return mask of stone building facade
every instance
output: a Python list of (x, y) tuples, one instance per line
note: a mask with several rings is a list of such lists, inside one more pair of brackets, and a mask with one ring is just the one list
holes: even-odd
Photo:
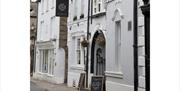
[(40, 0), (42, 1), (38, 2), (38, 27), (37, 32), (36, 51), (36, 55), (35, 72), (33, 76), (36, 79), (45, 80), (56, 84), (63, 83), (67, 82), (67, 70), (66, 72), (67, 64), (67, 22), (67, 18), (62, 18), (55, 16), (56, 0)]

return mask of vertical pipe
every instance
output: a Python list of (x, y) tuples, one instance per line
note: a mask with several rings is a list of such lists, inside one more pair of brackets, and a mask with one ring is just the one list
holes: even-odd
[(146, 91), (150, 91), (150, 29), (149, 25), (150, 21), (150, 18), (146, 16), (145, 21), (145, 56), (146, 54), (145, 59), (145, 76), (146, 78), (145, 77), (146, 83)]
[(138, 27), (137, 16), (137, 0), (134, 0), (134, 13), (133, 11), (134, 15), (134, 91), (138, 91), (138, 35), (137, 37), (138, 34), (138, 30), (137, 32), (138, 28), (137, 25)]
[[(86, 86), (88, 89), (88, 69), (89, 65), (88, 67), (89, 63), (89, 56), (88, 58), (89, 54), (89, 45), (88, 43), (87, 49), (86, 62)], [(90, 14), (90, 0), (88, 0), (88, 10), (87, 23), (87, 41), (89, 41), (89, 24), (90, 26), (89, 21), (90, 16), (89, 18)]]

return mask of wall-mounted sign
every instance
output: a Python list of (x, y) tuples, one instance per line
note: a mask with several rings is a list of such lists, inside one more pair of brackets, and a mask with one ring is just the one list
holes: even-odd
[(68, 17), (68, 12), (69, 0), (56, 0), (56, 16), (64, 17)]

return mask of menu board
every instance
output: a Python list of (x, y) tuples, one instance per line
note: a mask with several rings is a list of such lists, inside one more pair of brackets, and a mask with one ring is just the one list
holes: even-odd
[(91, 91), (103, 91), (104, 79), (104, 77), (102, 76), (92, 76), (91, 83)]
[(86, 86), (84, 86), (85, 82), (85, 73), (81, 73), (80, 76), (78, 87), (79, 91), (80, 90)]

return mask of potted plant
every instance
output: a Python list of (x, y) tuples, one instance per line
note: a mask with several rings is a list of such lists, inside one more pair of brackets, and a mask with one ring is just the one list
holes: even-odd
[(99, 35), (96, 39), (96, 43), (101, 46), (104, 46), (105, 44), (105, 39), (103, 35)]
[(84, 37), (83, 41), (81, 41), (81, 45), (84, 47), (87, 47), (89, 43)]
[(81, 14), (80, 19), (84, 18), (84, 14)]
[(74, 16), (73, 21), (77, 20), (77, 16)]

